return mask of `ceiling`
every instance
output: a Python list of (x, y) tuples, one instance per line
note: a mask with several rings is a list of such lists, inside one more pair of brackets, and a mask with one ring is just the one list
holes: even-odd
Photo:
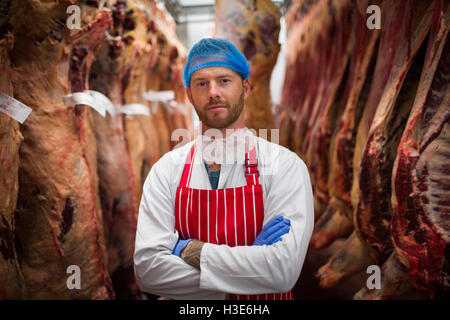
[[(173, 17), (176, 23), (179, 24), (201, 21), (210, 21), (214, 20), (214, 0), (160, 0), (166, 7)], [(284, 14), (291, 1), (289, 0), (271, 0), (277, 4), (280, 8), (281, 13)]]

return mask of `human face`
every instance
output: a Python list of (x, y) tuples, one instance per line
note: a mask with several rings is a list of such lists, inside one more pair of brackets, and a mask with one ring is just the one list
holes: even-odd
[(208, 128), (215, 128), (219, 129), (244, 127), (243, 111), (244, 103), (247, 98), (250, 91), (250, 84), (247, 78), (243, 80), (236, 72), (228, 68), (222, 67), (209, 67), (196, 70), (191, 77), (190, 87), (187, 90), (187, 94), (190, 101), (193, 105), (202, 123)]

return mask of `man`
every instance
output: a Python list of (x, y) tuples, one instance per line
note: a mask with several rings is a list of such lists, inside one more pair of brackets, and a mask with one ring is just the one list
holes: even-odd
[[(249, 77), (250, 69), (248, 62), (232, 43), (224, 39), (209, 38), (201, 40), (191, 49), (184, 69), (183, 80), (187, 95), (202, 122), (202, 133), (195, 140), (164, 155), (152, 168), (144, 184), (139, 213), (134, 260), (137, 281), (142, 291), (174, 299), (292, 299), (291, 290), (299, 276), (313, 228), (313, 196), (307, 168), (297, 155), (284, 147), (255, 136), (245, 126), (243, 108), (251, 89)], [(235, 157), (228, 157), (232, 152)]]

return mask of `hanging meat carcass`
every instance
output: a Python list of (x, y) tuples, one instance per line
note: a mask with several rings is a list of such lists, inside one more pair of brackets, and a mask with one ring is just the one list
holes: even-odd
[(270, 129), (274, 128), (274, 122), (272, 112), (270, 90), (270, 81), (273, 67), (275, 66), (280, 48), (278, 41), (278, 37), (280, 29), (280, 19), (281, 15), (276, 5), (270, 0), (243, 1), (233, 0), (216, 0), (215, 5), (215, 36), (227, 39), (234, 43), (239, 50), (244, 54), (249, 62), (251, 69), (250, 77), (252, 85), (252, 90), (246, 102), (245, 115), (246, 126), (259, 132), (259, 129), (268, 129), (267, 138), (271, 140)]
[[(326, 1), (303, 1), (299, 0), (293, 2), (286, 15), (287, 38), (286, 43), (286, 69), (283, 87), (281, 104), (282, 108), (280, 118), (280, 129), (289, 128), (281, 132), (281, 141), (289, 141), (288, 146), (300, 156), (304, 139), (308, 128), (307, 124), (313, 108), (314, 101), (320, 102), (320, 95), (318, 100), (314, 100), (319, 88), (318, 84), (324, 75), (322, 67), (326, 60), (325, 46), (320, 42), (327, 36), (322, 29), (322, 23), (329, 24), (330, 20)], [(316, 213), (324, 210), (317, 210), (318, 206), (315, 204)]]
[[(185, 55), (185, 50), (176, 38), (174, 21), (163, 6), (153, 1), (137, 1), (127, 0), (124, 19), (128, 29), (124, 34), (124, 69), (122, 83), (124, 104), (139, 104), (143, 106), (148, 105), (148, 115), (136, 114), (125, 118), (125, 127), (127, 146), (131, 156), (135, 180), (135, 197), (139, 202), (141, 194), (143, 182), (153, 164), (174, 146), (171, 140), (172, 128), (189, 128), (190, 117), (186, 106), (175, 105), (185, 109), (186, 114), (174, 113), (169, 116), (168, 106), (162, 103), (146, 101), (145, 92), (167, 90), (179, 92), (179, 85), (182, 85), (181, 74), (173, 71), (182, 68)], [(186, 100), (180, 93), (174, 97), (180, 101)]]
[[(337, 124), (335, 136), (331, 139), (328, 187), (330, 199), (327, 209), (317, 222), (314, 233), (311, 239), (311, 244), (318, 248), (322, 248), (327, 246), (336, 239), (349, 234), (353, 228), (352, 217), (353, 213), (350, 196), (352, 181), (352, 159), (358, 125), (366, 102), (373, 74), (376, 54), (374, 53), (379, 35), (379, 29), (371, 30), (366, 27), (366, 9), (369, 4), (369, 1), (358, 1), (353, 10), (353, 16), (354, 24), (352, 30), (352, 35), (354, 43), (349, 69), (349, 75), (347, 83), (346, 94), (343, 100), (345, 107), (344, 111)], [(376, 4), (381, 6), (380, 2)]]
[(181, 146), (190, 141), (194, 134), (192, 120), (192, 113), (191, 115), (192, 108), (188, 100), (185, 89), (181, 80), (185, 62), (187, 57), (186, 49), (183, 47), (180, 51), (177, 47), (177, 54), (172, 69), (171, 85), (175, 93), (175, 101), (178, 107), (172, 113), (171, 121), (173, 130), (176, 130), (180, 128), (186, 129), (183, 134), (183, 141), (178, 141), (176, 135), (171, 139), (172, 147)]
[[(142, 2), (127, 0), (124, 15), (124, 52), (122, 56), (124, 68), (122, 82), (123, 104), (127, 105), (138, 104), (145, 108), (148, 114), (136, 114), (125, 117), (124, 123), (127, 146), (131, 158), (135, 181), (134, 183), (135, 197), (139, 206), (143, 182), (151, 167), (161, 156), (160, 137), (157, 131), (166, 124), (159, 123), (151, 108), (146, 107), (147, 103), (143, 95), (148, 91), (148, 77), (154, 77), (153, 70), (160, 52), (156, 39), (155, 18), (153, 8), (144, 6)], [(171, 138), (166, 131), (164, 137)]]
[[(298, 1), (293, 4), (286, 19), (287, 28), (286, 55), (286, 71), (281, 102), (283, 106), (293, 114), (289, 117), (293, 120), (289, 126), (289, 133), (290, 149), (295, 152), (310, 165), (306, 160), (304, 152), (305, 148), (304, 143), (308, 132), (312, 127), (318, 114), (319, 108), (322, 104), (325, 93), (327, 78), (332, 69), (332, 63), (328, 64), (331, 52), (332, 37), (330, 37), (336, 27), (333, 23), (333, 16), (328, 9), (328, 1), (322, 0), (316, 2), (304, 1)], [(325, 211), (327, 203), (321, 197), (315, 196), (314, 206), (316, 219)], [(334, 10), (335, 6), (341, 7), (340, 3), (334, 2), (329, 4)], [(342, 75), (343, 70), (336, 73)], [(339, 63), (342, 64), (342, 58)]]
[[(138, 295), (138, 290), (134, 275), (133, 262), (133, 257), (137, 220), (137, 202), (135, 198), (134, 179), (131, 161), (126, 145), (123, 124), (123, 114), (117, 113), (121, 110), (113, 108), (107, 112), (105, 117), (96, 112), (92, 114), (94, 121), (94, 128), (97, 145), (97, 150), (99, 185), (99, 192), (103, 217), (104, 230), (108, 256), (108, 271), (111, 277), (117, 299), (135, 299)], [(123, 103), (122, 93), (123, 51), (123, 34), (128, 26), (125, 22), (124, 15), (126, 2), (119, 1), (112, 4), (113, 23), (95, 49), (95, 60), (92, 65), (89, 77), (89, 89), (98, 91), (111, 99), (112, 107), (120, 107)]]
[[(318, 96), (313, 100), (320, 100), (320, 104), (314, 105), (317, 109), (312, 111), (317, 114), (315, 121), (308, 124), (309, 129), (306, 133), (302, 147), (303, 151), (301, 153), (311, 172), (311, 178), (314, 182), (314, 193), (315, 201), (319, 209), (329, 202), (328, 183), (329, 156), (328, 152), (331, 138), (333, 134), (334, 128), (343, 110), (343, 99), (344, 94), (343, 90), (347, 81), (349, 55), (354, 44), (352, 37), (347, 36), (351, 33), (352, 25), (351, 11), (350, 1), (341, 1), (337, 2), (333, 2), (328, 11), (329, 15), (323, 17), (323, 34), (321, 35), (325, 45), (331, 48), (328, 54), (327, 63), (325, 69), (325, 78), (321, 80), (325, 82), (321, 100)], [(315, 216), (320, 216), (320, 212)], [(303, 63), (309, 63), (305, 60)]]
[[(23, 137), (19, 129), (19, 123), (15, 120), (4, 113), (0, 112), (0, 175), (2, 182), (0, 185), (0, 284), (0, 300), (9, 299), (18, 299), (22, 298), (23, 292), (23, 279), (18, 262), (14, 243), (15, 231), (14, 213), (16, 206), (18, 190), (19, 147)], [(9, 96), (13, 96), (13, 88), (11, 82), (11, 70), (9, 60), (9, 52), (13, 46), (14, 40), (12, 33), (8, 32), (4, 34), (0, 34), (0, 71), (0, 92)], [(0, 20), (0, 28), (5, 26), (7, 22)]]
[[(171, 31), (165, 29), (170, 25), (170, 30), (174, 30), (175, 26), (173, 22), (169, 17), (167, 12), (160, 9), (158, 17), (154, 19), (155, 36), (154, 40), (158, 48), (158, 55), (151, 71), (148, 75), (146, 85), (146, 90), (156, 92), (165, 90), (172, 91), (173, 85), (164, 86), (169, 79), (172, 70), (170, 65), (171, 61), (171, 54), (175, 57), (175, 51), (171, 51), (172, 47), (169, 41), (169, 35)], [(169, 108), (166, 104), (159, 102), (153, 101), (149, 103), (152, 111), (153, 121), (157, 124), (156, 128), (159, 145), (159, 156), (162, 156), (171, 150), (172, 144), (171, 138), (172, 134), (171, 129), (169, 112)], [(180, 84), (181, 79), (175, 80)]]
[[(412, 16), (402, 19), (405, 26), (399, 30), (404, 30), (412, 25), (413, 38), (417, 37), (417, 42), (412, 42), (410, 48), (408, 42), (402, 42), (402, 38), (398, 43), (399, 49), (395, 52), (394, 66), (401, 66), (405, 56), (408, 56), (407, 73), (400, 69), (402, 73), (396, 81), (401, 82), (400, 90), (395, 90), (391, 93), (384, 94), (380, 102), (373, 120), (365, 148), (361, 158), (359, 182), (360, 188), (360, 197), (354, 220), (356, 227), (374, 250), (374, 255), (380, 264), (390, 255), (392, 248), (389, 234), (390, 218), (392, 211), (390, 199), (386, 194), (391, 195), (392, 168), (396, 155), (397, 148), (415, 97), (424, 61), (425, 51), (427, 42), (423, 40), (426, 36), (432, 20), (432, 14), (434, 7), (432, 2), (427, 6), (421, 6), (412, 2), (401, 8), (406, 11), (412, 11)], [(415, 19), (415, 12), (423, 12), (425, 16)], [(406, 39), (406, 34), (401, 37)]]
[[(147, 79), (147, 90), (156, 91), (168, 90), (173, 92), (174, 86), (178, 88), (181, 84), (181, 78), (172, 80), (176, 83), (168, 84), (169, 78), (178, 75), (172, 73), (174, 66), (169, 65), (176, 62), (176, 55), (185, 56), (185, 50), (182, 46), (176, 39), (175, 26), (175, 22), (164, 6), (153, 3), (151, 6), (155, 16), (154, 25), (156, 31), (155, 40), (158, 46), (159, 52), (157, 59), (152, 72)], [(166, 104), (153, 102), (151, 104), (155, 116), (154, 119), (158, 124), (157, 128), (159, 141), (159, 148), (161, 156), (169, 151), (176, 141), (172, 141), (171, 122), (169, 113), (170, 108)]]
[[(186, 50), (180, 42), (171, 34), (166, 34), (168, 41), (167, 50), (168, 48), (168, 63), (162, 80), (161, 89), (163, 91), (169, 90), (174, 92), (175, 100), (168, 105), (166, 104), (167, 113), (166, 113), (169, 130), (171, 134), (170, 144), (171, 148), (177, 147), (189, 142), (193, 135), (192, 120), (190, 114), (190, 108), (188, 108), (188, 102), (184, 87), (182, 83), (182, 74), (187, 54)], [(182, 131), (180, 131), (180, 141), (176, 139), (178, 138), (177, 129), (186, 129)]]
[[(301, 94), (301, 98), (296, 103), (294, 99), (296, 113), (295, 124), (291, 132), (292, 136), (292, 149), (303, 158), (302, 152), (304, 140), (309, 127), (310, 120), (314, 116), (313, 112), (321, 102), (324, 88), (326, 68), (320, 67), (326, 65), (329, 50), (324, 50), (327, 46), (327, 35), (324, 34), (323, 27), (318, 25), (316, 21), (329, 21), (329, 16), (327, 12), (327, 5), (326, 1), (320, 1), (312, 3), (304, 1), (298, 11), (301, 17), (298, 18), (299, 22), (292, 31), (289, 38), (301, 44), (297, 46), (297, 52), (288, 50), (287, 61), (292, 61), (291, 55), (300, 56), (295, 60), (296, 64), (293, 71), (298, 73), (301, 78), (301, 83), (308, 83), (299, 94)], [(322, 212), (323, 205), (315, 204), (315, 213)], [(291, 44), (290, 40), (287, 44), (289, 49)], [(290, 94), (288, 88), (286, 95)]]
[[(190, 113), (190, 108), (187, 107), (187, 98), (184, 87), (182, 83), (182, 72), (187, 55), (187, 50), (179, 41), (176, 37), (175, 26), (172, 19), (164, 9), (160, 8), (159, 18), (155, 21), (155, 25), (157, 32), (157, 39), (159, 46), (159, 55), (154, 70), (149, 79), (148, 85), (150, 90), (168, 91), (173, 92), (174, 98), (170, 103), (167, 102), (158, 104), (154, 103), (156, 118), (159, 123), (163, 122), (163, 126), (159, 128), (161, 144), (161, 156), (166, 152), (176, 146), (182, 145), (190, 140), (193, 134), (192, 129)], [(181, 131), (183, 137), (182, 141), (177, 141), (178, 135), (175, 129), (187, 129), (184, 133)]]
[[(329, 287), (336, 285), (342, 279), (362, 270), (374, 262), (383, 263), (391, 249), (388, 230), (392, 211), (389, 201), (391, 175), (396, 148), (411, 108), (423, 62), (419, 56), (411, 69), (411, 65), (428, 32), (432, 19), (434, 3), (415, 1), (410, 1), (404, 4), (389, 1), (383, 4), (391, 9), (384, 11), (383, 20), (385, 24), (381, 37), (374, 80), (370, 94), (377, 89), (376, 82), (378, 64), (388, 67), (388, 73), (378, 75), (387, 78), (380, 98), (370, 95), (359, 127), (354, 158), (354, 182), (352, 192), (352, 199), (355, 230), (342, 250), (333, 255), (327, 264), (319, 269), (318, 277), (322, 286)], [(368, 114), (373, 112), (369, 104), (375, 100), (378, 101), (373, 119), (370, 123)], [(382, 63), (386, 56), (386, 51), (390, 51), (390, 63)]]
[[(101, 207), (98, 195), (97, 161), (96, 144), (92, 124), (91, 110), (86, 105), (77, 105), (72, 109), (64, 105), (63, 98), (70, 92), (84, 91), (87, 87), (87, 79), (95, 45), (111, 22), (111, 13), (106, 10), (99, 10), (92, 1), (89, 6), (78, 2), (82, 16), (82, 30), (69, 30), (66, 25), (67, 8), (76, 1), (64, 1), (52, 2), (32, 0), (11, 1), (10, 22), (15, 38), (15, 43), (10, 57), (15, 98), (32, 108), (33, 111), (21, 128), (24, 138), (20, 148), (19, 193), (16, 215), (16, 237), (18, 258), (24, 276), (26, 287), (25, 299), (109, 299), (114, 297), (111, 280), (107, 272), (107, 260), (103, 232)], [(81, 287), (77, 290), (70, 287), (70, 272), (76, 272), (78, 266)]]
[[(297, 69), (295, 62), (298, 58), (296, 52), (301, 53), (301, 51), (295, 50), (300, 41), (294, 41), (291, 36), (297, 23), (297, 10), (300, 5), (300, 1), (293, 1), (285, 14), (286, 51), (285, 49), (285, 71), (279, 108), (274, 110), (275, 120), (275, 124), (280, 130), (280, 145), (289, 148), (292, 146), (290, 131), (293, 126), (295, 116), (294, 112), (296, 104), (303, 96), (298, 94), (298, 91), (306, 84), (298, 80), (301, 76), (296, 72), (292, 71)], [(289, 50), (286, 48), (293, 48)], [(289, 57), (289, 51), (291, 54)]]
[(345, 72), (353, 44), (352, 37), (347, 36), (351, 33), (351, 15), (352, 11), (349, 1), (332, 2), (328, 10), (329, 16), (325, 17), (326, 21), (323, 21), (323, 33), (328, 36), (325, 41), (327, 47), (331, 48), (328, 55), (325, 74), (324, 85), (325, 89), (320, 104), (316, 105), (317, 109), (312, 111), (317, 114), (315, 121), (308, 124), (309, 129), (305, 136), (302, 151), (303, 159), (308, 163), (312, 178), (315, 182), (314, 195), (320, 199), (315, 202), (329, 203), (327, 179), (329, 163), (327, 150), (329, 149), (330, 139), (336, 124), (336, 119), (339, 119), (342, 112), (342, 98), (344, 94), (343, 90), (347, 79)]
[[(450, 62), (448, 52), (450, 48), (449, 29), (450, 12), (448, 3), (437, 1), (435, 8), (423, 70), (414, 103), (399, 145), (393, 171), (393, 190), (392, 199), (393, 211), (391, 229), (394, 251), (382, 267), (381, 290), (362, 289), (355, 295), (355, 299), (392, 299), (412, 290), (412, 283), (418, 290), (424, 290), (431, 296), (439, 290), (448, 290), (448, 253), (448, 219), (445, 215), (449, 208), (449, 204), (445, 202), (446, 196), (446, 180), (445, 162), (448, 157), (448, 136), (445, 128), (449, 123), (449, 80)], [(427, 187), (425, 192), (423, 186)]]
[[(165, 123), (170, 134), (169, 139), (169, 145), (170, 149), (188, 142), (192, 138), (193, 134), (191, 111), (182, 81), (182, 74), (187, 54), (187, 50), (184, 46), (177, 38), (175, 21), (163, 5), (157, 2), (150, 2), (148, 4), (154, 18), (151, 22), (151, 28), (153, 31), (153, 35), (150, 41), (155, 44), (155, 48), (154, 52), (157, 54), (150, 64), (150, 69), (148, 73), (147, 86), (149, 90), (173, 91), (175, 99), (170, 103), (156, 104), (150, 104), (155, 108), (154, 111), (161, 120), (164, 115)], [(164, 154), (167, 147), (165, 137), (159, 140), (163, 141), (161, 156)], [(178, 141), (179, 134), (174, 132), (175, 129), (187, 129), (181, 133), (182, 141)], [(158, 108), (162, 108), (161, 113)], [(164, 128), (161, 131), (163, 134)]]
[(427, 290), (432, 296), (439, 290), (449, 290), (450, 286), (449, 264), (450, 260), (450, 227), (449, 220), (450, 205), (448, 191), (450, 187), (448, 159), (450, 155), (450, 90), (449, 86), (450, 64), (450, 39), (449, 34), (450, 10), (448, 1), (438, 1), (434, 17), (435, 22), (431, 32), (429, 49), (427, 55), (427, 63), (414, 106), (401, 140), (394, 170), (393, 184), (394, 190), (393, 196), (394, 214), (392, 220), (392, 231), (395, 248), (400, 260), (407, 268), (411, 280), (416, 289)]

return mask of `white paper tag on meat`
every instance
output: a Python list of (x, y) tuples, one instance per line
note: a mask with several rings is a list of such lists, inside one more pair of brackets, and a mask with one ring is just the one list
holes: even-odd
[(105, 117), (106, 113), (106, 109), (104, 105), (97, 103), (95, 98), (90, 94), (86, 92), (76, 92), (65, 96), (63, 99), (65, 104), (69, 107), (72, 107), (76, 105), (87, 105), (91, 107), (104, 117)]
[(127, 104), (119, 107), (120, 113), (122, 113), (128, 115), (143, 115), (150, 116), (150, 112), (148, 107), (146, 105), (140, 104), (134, 103), (136, 104)]
[(143, 94), (143, 98), (149, 101), (165, 102), (168, 101), (175, 99), (175, 95), (174, 91), (153, 91), (151, 90)]
[(83, 92), (91, 94), (90, 95), (94, 98), (96, 104), (105, 109), (113, 118), (115, 115), (115, 109), (113, 104), (108, 97), (107, 97), (103, 94), (97, 91), (91, 90), (86, 90)]
[(187, 113), (184, 107), (184, 104), (174, 101), (170, 101), (168, 102), (171, 107), (178, 110), (178, 111), (184, 115), (187, 115)]
[(0, 92), (0, 111), (6, 114), (15, 120), (22, 124), (26, 119), (32, 111), (32, 109), (19, 101), (5, 94)]

